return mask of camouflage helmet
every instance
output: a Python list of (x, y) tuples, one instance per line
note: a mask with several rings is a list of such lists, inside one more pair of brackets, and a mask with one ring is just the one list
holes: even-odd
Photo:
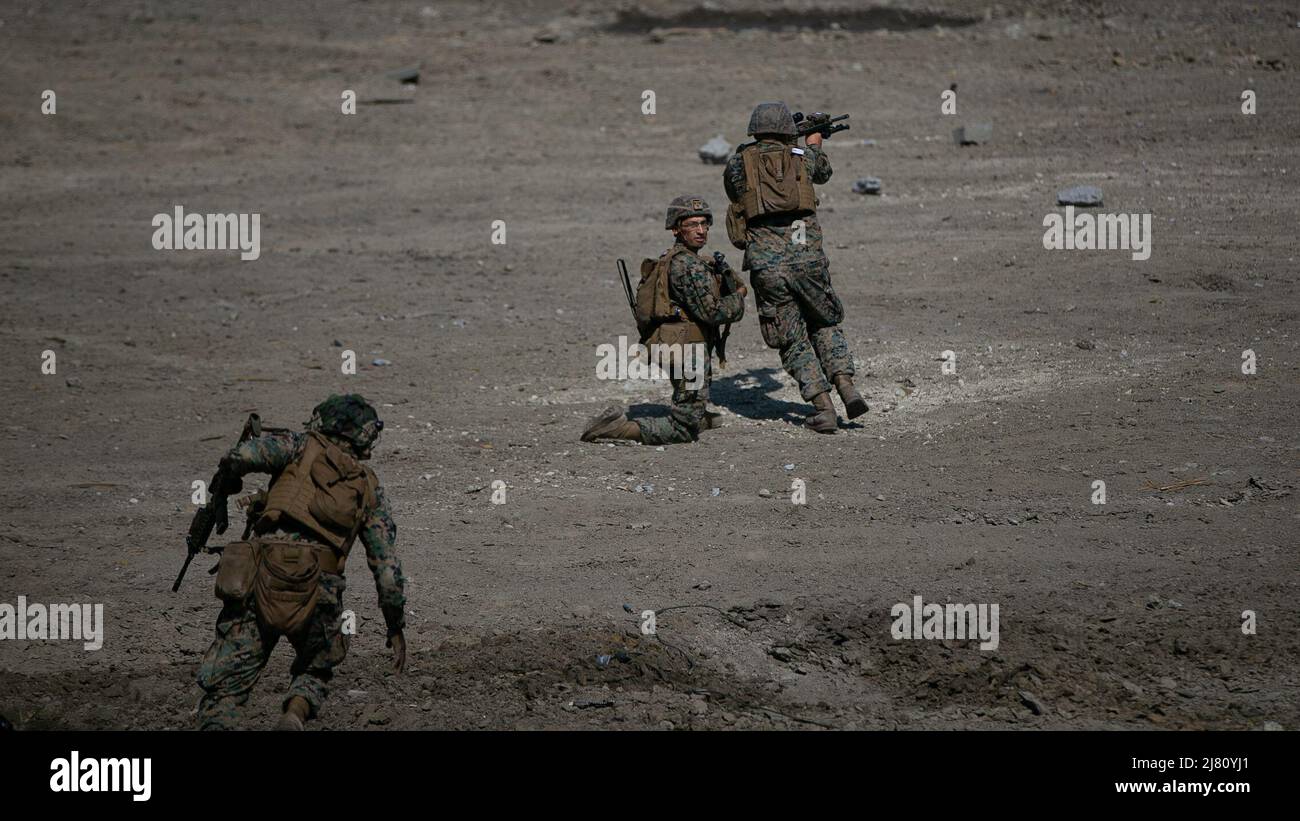
[(765, 102), (757, 105), (754, 109), (749, 122), (747, 134), (751, 136), (759, 134), (775, 134), (794, 137), (798, 134), (792, 114), (784, 102)]
[(713, 215), (706, 201), (697, 196), (684, 195), (674, 198), (667, 209), (665, 228), (669, 230), (673, 229), (680, 220), (694, 216), (705, 216), (711, 226), (713, 219)]
[(383, 428), (383, 424), (374, 408), (359, 394), (337, 395), (333, 394), (313, 409), (312, 418), (305, 424), (308, 431), (316, 431), (342, 439), (350, 443), (359, 456), (368, 457), (370, 450)]

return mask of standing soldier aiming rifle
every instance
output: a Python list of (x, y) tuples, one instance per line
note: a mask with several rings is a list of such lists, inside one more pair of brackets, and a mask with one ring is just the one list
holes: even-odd
[[(224, 603), (216, 625), (216, 637), (201, 662), (197, 681), (204, 692), (197, 711), (201, 730), (234, 728), (238, 710), (245, 702), (281, 636), (292, 642), (296, 655), (278, 729), (301, 730), (306, 720), (319, 713), (335, 668), (346, 656), (349, 640), (342, 627), (344, 567), (354, 540), (360, 538), (376, 587), (398, 673), (405, 665), (404, 616), (404, 579), (395, 549), (396, 530), (387, 499), (373, 471), (360, 462), (369, 458), (383, 425), (373, 407), (360, 395), (331, 396), (315, 408), (304, 433), (280, 429), (245, 437), (222, 458), (212, 492), (213, 504), (242, 490), (242, 475), (255, 472), (272, 474), (269, 487), (248, 504), (252, 538), (224, 546), (217, 571), (216, 592)], [(225, 516), (205, 508), (195, 519), (215, 516), (224, 523)], [(191, 553), (204, 545), (191, 543)]]
[(582, 442), (603, 439), (626, 439), (654, 445), (697, 441), (700, 431), (713, 427), (712, 415), (706, 411), (713, 349), (726, 338), (719, 334), (719, 326), (742, 319), (747, 289), (718, 255), (709, 263), (698, 254), (707, 242), (713, 215), (707, 203), (700, 197), (683, 196), (675, 198), (667, 209), (665, 227), (672, 232), (677, 242), (657, 260), (645, 260), (642, 265), (642, 278), (631, 304), (641, 333), (641, 343), (677, 349), (679, 355), (688, 346), (700, 346), (703, 374), (687, 374), (682, 366), (686, 356), (679, 356), (670, 377), (673, 388), (671, 412), (667, 418), (628, 419), (620, 406), (610, 406), (592, 421), (581, 436)]
[[(833, 171), (821, 145), (824, 138), (849, 127), (826, 114), (793, 115), (783, 102), (761, 103), (753, 110), (747, 133), (756, 141), (739, 147), (726, 164), (723, 183), (731, 203), (726, 224), (730, 241), (746, 251), (742, 268), (748, 269), (755, 293), (763, 339), (768, 346), (779, 350), (783, 367), (798, 382), (802, 397), (812, 403), (816, 412), (808, 417), (806, 426), (820, 433), (837, 433), (838, 419), (829, 389), (835, 384), (850, 420), (867, 412), (868, 407), (853, 385), (854, 361), (839, 325), (843, 318), (843, 306), (831, 285), (813, 185), (827, 183)], [(799, 136), (805, 137), (805, 147), (797, 144)]]

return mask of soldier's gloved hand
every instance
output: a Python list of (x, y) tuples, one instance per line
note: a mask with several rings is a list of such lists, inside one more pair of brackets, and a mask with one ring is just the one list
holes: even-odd
[(388, 635), (386, 646), (394, 650), (394, 672), (399, 674), (404, 671), (406, 659), (406, 646), (403, 633), (400, 629)]
[(227, 455), (220, 460), (218, 467), (221, 476), (219, 487), (208, 488), (210, 493), (224, 493), (228, 495), (235, 495), (242, 491), (243, 487), (242, 479), (233, 467), (233, 459), (231, 455)]

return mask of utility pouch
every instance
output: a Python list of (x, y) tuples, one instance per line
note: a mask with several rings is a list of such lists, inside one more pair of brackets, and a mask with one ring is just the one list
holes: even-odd
[(843, 304), (832, 288), (826, 264), (812, 263), (801, 273), (791, 278), (790, 285), (805, 311), (819, 326), (834, 326), (842, 322), (844, 315)]
[(729, 241), (735, 248), (743, 250), (747, 249), (747, 220), (743, 206), (739, 203), (731, 203), (728, 208), (726, 218), (726, 229)]
[(304, 628), (314, 610), (319, 594), (319, 579), (321, 568), (316, 546), (298, 541), (261, 540), (260, 545), (261, 559), (258, 566), (254, 584), (254, 592), (259, 617), (266, 627), (292, 637)]
[(258, 556), (254, 542), (240, 541), (225, 546), (220, 559), (215, 584), (215, 593), (219, 599), (229, 602), (244, 602), (253, 591), (254, 579), (257, 570)]

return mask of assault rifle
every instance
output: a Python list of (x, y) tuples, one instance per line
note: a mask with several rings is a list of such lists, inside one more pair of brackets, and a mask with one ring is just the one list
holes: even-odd
[[(238, 476), (229, 475), (223, 466), (219, 466), (209, 485), (209, 501), (195, 512), (186, 537), (187, 555), (183, 565), (172, 587), (172, 592), (177, 592), (194, 556), (206, 549), (208, 540), (214, 532), (219, 535), (225, 532), (229, 525), (227, 505), (228, 494), (240, 492), (242, 484)], [(251, 413), (246, 421), (237, 444), (262, 435), (261, 419), (257, 413)], [(245, 539), (248, 533), (249, 527), (245, 528)], [(251, 526), (251, 515), (247, 525)]]
[(838, 124), (843, 120), (850, 119), (847, 114), (836, 117), (820, 112), (815, 112), (809, 115), (805, 115), (799, 111), (792, 115), (795, 122), (798, 136), (805, 137), (817, 132), (824, 138), (829, 139), (832, 134), (851, 128), (848, 124)]
[(635, 319), (636, 315), (636, 307), (635, 292), (630, 279), (625, 262), (622, 258), (618, 258), (617, 265), (625, 292), (626, 297)]
[[(713, 255), (714, 263), (714, 274), (719, 282), (721, 296), (726, 296), (734, 293), (729, 274), (731, 269), (723, 253), (715, 251)], [(714, 345), (714, 349), (718, 356), (720, 370), (725, 370), (727, 365), (726, 356), (726, 343), (731, 331), (732, 323), (726, 323), (718, 334)]]
[[(806, 137), (815, 133), (821, 134), (824, 139), (829, 139), (832, 134), (850, 129), (850, 125), (840, 122), (850, 118), (847, 114), (834, 117), (826, 113), (816, 112), (806, 115), (801, 112), (795, 112), (792, 116), (795, 123), (798, 137)], [(735, 150), (737, 154), (749, 146), (754, 145), (757, 141), (740, 144)]]

